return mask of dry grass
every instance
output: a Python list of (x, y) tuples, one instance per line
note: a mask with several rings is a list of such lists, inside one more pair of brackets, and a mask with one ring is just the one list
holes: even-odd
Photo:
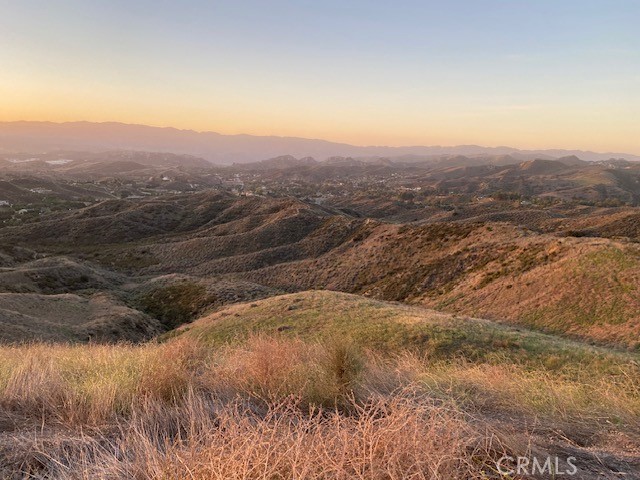
[(128, 422), (119, 423), (119, 429), (109, 436), (56, 433), (49, 435), (13, 437), (11, 448), (2, 455), (7, 472), (21, 471), (25, 474), (60, 479), (156, 478), (160, 479), (305, 478), (443, 478), (481, 478), (482, 463), (473, 462), (482, 453), (479, 446), (474, 446), (475, 434), (457, 415), (437, 406), (402, 399), (374, 400), (364, 406), (354, 404), (354, 414), (345, 416), (336, 411), (315, 410), (305, 411), (292, 399), (269, 405), (263, 412), (239, 400), (225, 404), (192, 392), (180, 405), (173, 408), (159, 402), (147, 402), (140, 407)]
[(0, 348), (0, 478), (99, 479), (323, 478), (426, 479), (486, 478), (492, 474), (494, 462), (504, 451), (525, 453), (531, 441), (525, 438), (511, 443), (507, 435), (495, 435), (491, 422), (492, 415), (510, 413), (533, 419), (544, 412), (550, 422), (562, 422), (568, 437), (572, 427), (589, 424), (594, 431), (617, 422), (617, 431), (627, 431), (640, 417), (637, 379), (619, 377), (608, 392), (592, 390), (597, 384), (589, 386), (512, 366), (453, 362), (430, 363), (415, 355), (380, 357), (343, 341), (315, 342), (281, 338), (252, 337), (244, 344), (215, 350), (186, 337), (164, 344), (101, 346), (30, 345)]
[(460, 361), (450, 363), (440, 362), (420, 371), (419, 378), (422, 384), (443, 396), (453, 399), (461, 406), (487, 412), (513, 412), (525, 415), (545, 418), (549, 421), (557, 424), (564, 422), (587, 424), (592, 427), (597, 424), (635, 425), (640, 417), (640, 379), (636, 369), (625, 369), (621, 367), (617, 374), (603, 374), (593, 371), (591, 378), (556, 374), (545, 371), (531, 370), (515, 364), (476, 364)]

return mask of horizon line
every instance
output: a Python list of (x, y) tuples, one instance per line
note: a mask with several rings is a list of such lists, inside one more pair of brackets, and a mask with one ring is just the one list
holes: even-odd
[(434, 144), (392, 145), (378, 144), (380, 145), (350, 143), (315, 137), (305, 137), (286, 135), (265, 135), (246, 133), (222, 133), (212, 130), (199, 130), (191, 128), (182, 128), (169, 125), (156, 125), (141, 123), (133, 123), (115, 120), (100, 121), (82, 120), (57, 121), (45, 120), (22, 120), (0, 120), (0, 124), (15, 124), (22, 123), (60, 125), (80, 124), (101, 125), (115, 125), (170, 130), (200, 134), (211, 134), (229, 137), (240, 137), (244, 136), (260, 138), (271, 138), (316, 141), (351, 147), (366, 148), (408, 149), (417, 148), (440, 148), (444, 149), (466, 147), (475, 147), (485, 149), (509, 149), (515, 152), (538, 152), (571, 151), (589, 154), (610, 155), (625, 155), (640, 156), (640, 152), (636, 153), (619, 151), (606, 151), (586, 150), (581, 148), (561, 147), (545, 147), (541, 148), (525, 147), (515, 147), (503, 144), (494, 146), (490, 146), (471, 143), (466, 143), (446, 145)]

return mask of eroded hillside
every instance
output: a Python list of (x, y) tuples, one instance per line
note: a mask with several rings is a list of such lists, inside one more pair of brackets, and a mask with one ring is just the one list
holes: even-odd
[[(21, 251), (6, 249), (0, 280), (5, 295), (78, 293), (87, 297), (101, 292), (169, 328), (197, 317), (218, 306), (243, 299), (260, 298), (276, 293), (313, 289), (331, 289), (503, 321), (608, 344), (636, 348), (640, 336), (640, 302), (637, 291), (640, 278), (640, 250), (636, 244), (636, 212), (623, 208), (598, 211), (581, 206), (564, 215), (559, 208), (526, 210), (502, 204), (504, 214), (492, 213), (478, 215), (483, 209), (475, 203), (453, 221), (435, 212), (427, 222), (403, 223), (374, 220), (294, 198), (240, 197), (216, 191), (136, 200), (110, 200), (73, 211), (53, 213), (33, 222), (0, 229), (0, 243), (23, 246)], [(147, 306), (149, 301), (170, 303), (183, 294), (184, 310), (171, 314)], [(157, 293), (148, 291), (155, 278), (179, 278), (184, 287), (169, 287), (157, 280)], [(619, 231), (627, 237), (606, 238), (598, 236), (598, 229), (609, 233)]]

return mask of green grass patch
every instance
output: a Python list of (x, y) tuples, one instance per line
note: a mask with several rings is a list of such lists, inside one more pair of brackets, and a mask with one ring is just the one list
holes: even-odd
[[(319, 340), (333, 336), (350, 339), (362, 347), (386, 354), (396, 354), (400, 352), (412, 352), (427, 356), (434, 361), (457, 359), (479, 363), (502, 364), (518, 364), (528, 368), (581, 374), (580, 366), (585, 365), (602, 372), (614, 371), (618, 365), (640, 360), (639, 355), (589, 345), (548, 334), (498, 324), (488, 321), (452, 316), (414, 307), (393, 304), (335, 292), (317, 291), (280, 296), (249, 304), (238, 305), (226, 308), (192, 324), (181, 334), (198, 338), (210, 345), (237, 344), (252, 336), (265, 334), (309, 340)], [(170, 336), (182, 336), (178, 330)]]

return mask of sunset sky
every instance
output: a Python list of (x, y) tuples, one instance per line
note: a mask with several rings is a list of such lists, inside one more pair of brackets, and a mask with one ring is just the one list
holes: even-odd
[(0, 0), (0, 120), (115, 121), (232, 133), (313, 137), (364, 145), (448, 145), (457, 144), (506, 145), (522, 148), (575, 148), (640, 154), (640, 2), (636, 0), (591, 0), (305, 1), (170, 1), (102, 0), (64, 1)]

